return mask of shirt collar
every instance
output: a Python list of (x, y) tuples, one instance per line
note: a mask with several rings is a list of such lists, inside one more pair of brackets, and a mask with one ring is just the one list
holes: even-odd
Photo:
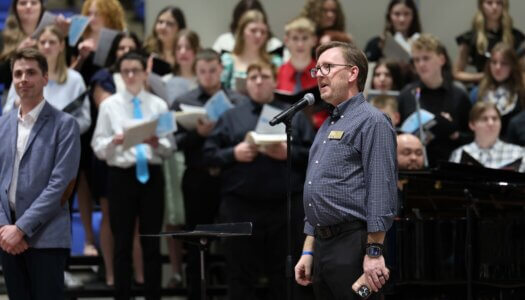
[(143, 101), (145, 98), (145, 93), (144, 89), (140, 89), (142, 90), (136, 95), (131, 94), (127, 89), (124, 89), (123, 93), (122, 91), (122, 96), (125, 101), (131, 103), (134, 98), (138, 98), (140, 100), (138, 101)]
[(335, 107), (333, 109), (331, 113), (331, 118), (335, 120), (339, 119), (342, 115), (344, 115), (347, 111), (352, 110), (362, 103), (366, 101), (362, 93), (361, 92), (349, 99), (339, 104)]
[(23, 117), (21, 115), (21, 107), (19, 107), (18, 112), (18, 121), (21, 122), (27, 122), (34, 123), (37, 119), (43, 108), (45, 103), (45, 99), (42, 99), (38, 105), (36, 106), (29, 112)]

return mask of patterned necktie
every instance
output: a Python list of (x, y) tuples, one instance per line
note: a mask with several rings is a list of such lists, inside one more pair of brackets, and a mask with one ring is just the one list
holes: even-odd
[[(149, 178), (148, 164), (146, 154), (146, 148), (144, 144), (139, 144), (135, 146), (136, 150), (136, 176), (139, 182), (143, 183), (143, 184), (147, 182)], [(143, 118), (141, 109), (140, 104), (140, 100), (136, 97), (132, 98), (133, 104), (133, 115), (134, 119), (141, 119)]]

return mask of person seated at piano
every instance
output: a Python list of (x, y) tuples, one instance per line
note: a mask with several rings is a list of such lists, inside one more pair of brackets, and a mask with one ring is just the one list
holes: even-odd
[(406, 133), (397, 135), (397, 154), (398, 170), (420, 170), (424, 168), (424, 151), (423, 146), (421, 142), (418, 137), (412, 134)]
[(481, 165), (488, 168), (512, 170), (521, 172), (525, 172), (525, 148), (520, 146), (504, 142), (499, 139), (499, 135), (501, 130), (501, 116), (499, 111), (494, 103), (486, 102), (477, 102), (473, 107), (469, 115), (469, 126), (474, 133), (475, 137), (474, 142), (465, 145), (453, 151), (449, 161), (474, 165)]

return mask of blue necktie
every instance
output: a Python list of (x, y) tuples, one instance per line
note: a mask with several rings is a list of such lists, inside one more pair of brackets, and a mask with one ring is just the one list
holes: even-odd
[[(146, 154), (146, 149), (144, 144), (138, 144), (136, 147), (136, 176), (139, 182), (143, 183), (143, 184), (147, 182), (149, 178), (148, 164)], [(142, 112), (140, 106), (140, 100), (136, 97), (132, 98), (133, 104), (133, 115), (134, 119), (143, 119)]]

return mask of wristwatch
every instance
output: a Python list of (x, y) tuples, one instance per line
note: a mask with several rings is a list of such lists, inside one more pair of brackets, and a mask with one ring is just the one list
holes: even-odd
[(384, 248), (383, 244), (377, 243), (368, 243), (366, 246), (366, 255), (372, 258), (377, 258), (383, 255)]

